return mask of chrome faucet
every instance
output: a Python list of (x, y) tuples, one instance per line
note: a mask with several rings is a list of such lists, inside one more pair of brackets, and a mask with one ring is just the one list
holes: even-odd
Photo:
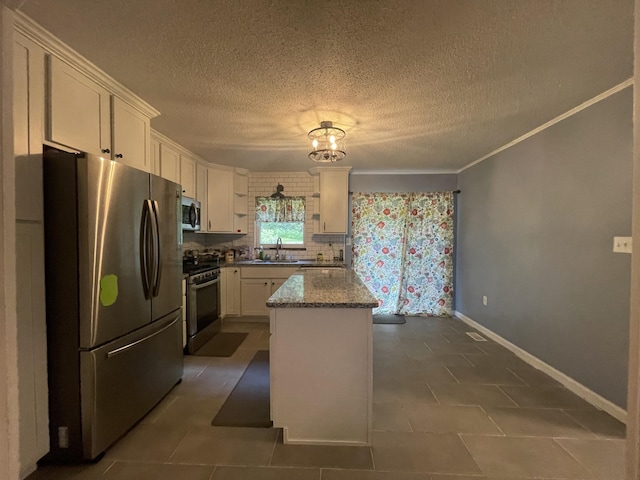
[(280, 251), (282, 247), (282, 240), (279, 236), (277, 239), (276, 245), (276, 249), (275, 260), (279, 260), (280, 258)]

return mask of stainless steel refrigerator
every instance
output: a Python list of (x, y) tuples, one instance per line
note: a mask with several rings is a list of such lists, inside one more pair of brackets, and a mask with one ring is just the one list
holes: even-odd
[(180, 216), (181, 190), (179, 185), (111, 160), (89, 155), (78, 155), (46, 147), (43, 162), (44, 176), (46, 287), (46, 300), (51, 450), (48, 458), (54, 460), (91, 460), (96, 458), (156, 405), (182, 377), (183, 367), (182, 333), (182, 264)]

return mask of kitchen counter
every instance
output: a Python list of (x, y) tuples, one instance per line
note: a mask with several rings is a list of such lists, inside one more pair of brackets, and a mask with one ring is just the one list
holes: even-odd
[(238, 260), (228, 263), (221, 262), (220, 267), (239, 266), (281, 266), (285, 267), (290, 266), (297, 266), (307, 268), (307, 267), (330, 268), (345, 268), (345, 264), (342, 262), (335, 261), (325, 262), (318, 262), (314, 260)]
[(271, 416), (274, 426), (283, 429), (283, 443), (288, 444), (371, 446), (373, 361), (372, 352), (372, 308), (378, 306), (377, 301), (353, 271), (341, 269), (309, 269), (294, 272), (267, 301), (270, 311), (270, 372)]
[(267, 307), (288, 308), (374, 308), (378, 307), (378, 302), (368, 289), (352, 270), (340, 269), (324, 270), (318, 269), (301, 271), (294, 274), (267, 300)]

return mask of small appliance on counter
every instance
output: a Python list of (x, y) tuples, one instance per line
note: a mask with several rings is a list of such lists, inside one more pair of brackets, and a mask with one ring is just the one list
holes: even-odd
[(225, 255), (225, 263), (233, 263), (235, 259), (235, 251), (233, 250), (228, 250)]

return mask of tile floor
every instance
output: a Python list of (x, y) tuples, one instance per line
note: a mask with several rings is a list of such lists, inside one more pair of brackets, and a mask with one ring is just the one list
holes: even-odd
[(409, 318), (406, 325), (374, 325), (374, 430), (372, 447), (283, 446), (279, 429), (213, 427), (209, 424), (257, 350), (268, 348), (268, 324), (229, 322), (223, 328), (228, 331), (249, 331), (250, 335), (231, 358), (186, 356), (184, 380), (148, 415), (95, 464), (69, 467), (48, 466), (39, 468), (29, 479), (118, 480), (140, 479), (221, 480), (497, 480), (532, 479), (617, 480), (623, 479), (625, 425), (596, 409), (492, 341), (476, 342), (464, 333), (473, 330), (456, 319), (430, 318)]

